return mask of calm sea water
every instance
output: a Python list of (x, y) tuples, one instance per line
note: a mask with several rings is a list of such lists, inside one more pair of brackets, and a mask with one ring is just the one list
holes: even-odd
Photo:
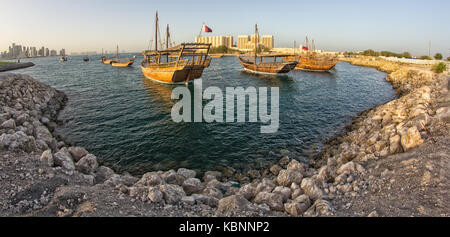
[[(237, 59), (233, 57), (214, 59), (203, 75), (203, 87), (216, 86), (224, 90), (227, 87), (279, 87), (280, 95), (280, 123), (278, 132), (273, 134), (260, 134), (261, 123), (174, 123), (170, 115), (172, 106), (177, 102), (170, 98), (173, 86), (161, 84), (143, 78), (139, 65), (141, 58), (130, 68), (115, 68), (101, 63), (98, 56), (91, 56), (91, 61), (83, 62), (82, 57), (69, 57), (69, 61), (60, 64), (58, 57), (27, 60), (21, 61), (33, 61), (36, 66), (18, 71), (66, 92), (69, 98), (67, 105), (59, 117), (67, 122), (57, 130), (66, 139), (86, 148), (104, 162), (119, 170), (134, 173), (142, 173), (152, 170), (185, 167), (202, 171), (214, 169), (218, 165), (230, 166), (239, 169), (244, 168), (250, 164), (261, 164), (277, 160), (284, 154), (300, 160), (306, 159), (310, 153), (316, 151), (324, 141), (342, 131), (343, 127), (358, 113), (379, 104), (387, 102), (395, 97), (392, 87), (384, 80), (386, 74), (373, 69), (354, 66), (342, 62), (330, 73), (291, 72), (286, 76), (257, 76), (243, 72)], [(188, 87), (193, 92), (193, 84)]]

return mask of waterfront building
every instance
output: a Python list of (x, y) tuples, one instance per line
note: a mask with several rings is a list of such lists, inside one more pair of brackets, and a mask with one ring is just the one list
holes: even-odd
[(225, 46), (228, 48), (229, 48), (233, 47), (233, 36), (227, 35), (229, 36), (204, 36), (196, 37), (195, 40), (196, 43), (210, 43), (212, 48), (216, 48), (218, 47)]
[(274, 47), (274, 40), (273, 35), (265, 35), (261, 37), (253, 35), (239, 35), (238, 38), (238, 45), (237, 45), (239, 50), (247, 50), (252, 49), (252, 51), (255, 47), (255, 43), (264, 48), (271, 49)]
[(273, 35), (263, 35), (262, 38), (262, 42), (261, 42), (264, 47), (270, 49), (272, 49), (274, 46), (274, 40)]

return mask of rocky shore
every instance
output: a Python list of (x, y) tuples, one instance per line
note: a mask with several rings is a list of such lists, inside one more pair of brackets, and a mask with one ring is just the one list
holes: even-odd
[(303, 163), (285, 156), (276, 164), (262, 170), (255, 169), (243, 173), (229, 168), (206, 172), (201, 178), (195, 171), (183, 168), (176, 170), (149, 172), (139, 177), (123, 174), (117, 174), (110, 168), (99, 165), (96, 157), (85, 149), (67, 144), (54, 133), (58, 120), (58, 113), (64, 106), (67, 99), (64, 93), (34, 80), (28, 76), (16, 74), (0, 74), (0, 101), (1, 105), (0, 122), (0, 216), (332, 216), (449, 215), (449, 155), (448, 123), (450, 118), (449, 109), (448, 77), (427, 71), (380, 60), (365, 60), (355, 59), (350, 62), (356, 65), (375, 67), (390, 74), (388, 78), (400, 97), (390, 102), (362, 113), (348, 126), (342, 135), (328, 142), (309, 164)]

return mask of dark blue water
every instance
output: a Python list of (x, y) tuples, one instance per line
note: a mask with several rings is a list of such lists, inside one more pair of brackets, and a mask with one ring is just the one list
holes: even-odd
[[(322, 142), (342, 131), (343, 127), (358, 113), (379, 104), (384, 103), (396, 97), (392, 88), (384, 79), (386, 74), (373, 69), (354, 66), (344, 63), (338, 64), (332, 73), (292, 72), (283, 77), (257, 76), (242, 72), (239, 62), (233, 57), (214, 59), (203, 75), (203, 88), (210, 86), (217, 86), (225, 91), (224, 87), (279, 87), (280, 95), (280, 123), (278, 132), (273, 134), (260, 134), (261, 123), (174, 123), (171, 118), (171, 108), (177, 102), (170, 99), (173, 86), (156, 83), (143, 78), (139, 65), (140, 59), (130, 68), (116, 68), (100, 63), (99, 56), (91, 57), (91, 62), (83, 62), (82, 57), (69, 57), (69, 62), (60, 63), (58, 57), (50, 58), (32, 59), (36, 66), (18, 71), (66, 92), (69, 98), (68, 104), (59, 117), (67, 122), (57, 130), (68, 140), (85, 147), (102, 161), (120, 170), (135, 173), (143, 173), (151, 170), (184, 167), (205, 171), (220, 165), (242, 168), (249, 164), (269, 162), (276, 160), (283, 154), (302, 160), (319, 147)], [(193, 91), (193, 84), (188, 88)]]

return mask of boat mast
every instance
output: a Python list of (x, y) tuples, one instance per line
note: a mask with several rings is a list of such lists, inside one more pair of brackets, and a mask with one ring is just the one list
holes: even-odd
[(118, 60), (119, 58), (119, 48), (117, 44), (116, 57)]
[(158, 41), (158, 13), (156, 10), (155, 26), (155, 51), (159, 50), (158, 49), (158, 45), (157, 47)]
[[(169, 24), (167, 24), (166, 33), (166, 49), (170, 48), (169, 47), (169, 36), (170, 38), (169, 31)], [(169, 61), (169, 56), (167, 52), (166, 59), (167, 64)]]
[(257, 24), (255, 24), (255, 40), (254, 38), (255, 42), (255, 57), (254, 55), (255, 61), (254, 60), (255, 64), (256, 66), (257, 57), (257, 53), (258, 47), (257, 49), (258, 44), (257, 35), (258, 33)]

